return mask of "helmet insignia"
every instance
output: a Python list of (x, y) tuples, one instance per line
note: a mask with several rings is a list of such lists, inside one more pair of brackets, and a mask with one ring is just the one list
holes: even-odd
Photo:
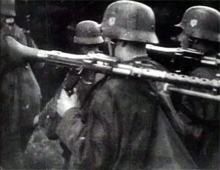
[(115, 24), (116, 18), (114, 17), (110, 17), (109, 20), (109, 25), (111, 26)]
[(193, 18), (190, 22), (191, 27), (195, 27), (197, 25), (198, 21), (199, 20), (194, 19)]

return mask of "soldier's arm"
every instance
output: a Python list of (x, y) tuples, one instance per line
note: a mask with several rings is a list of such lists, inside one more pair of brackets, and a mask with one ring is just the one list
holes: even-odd
[[(137, 124), (132, 125), (136, 119), (140, 120), (138, 124), (138, 128), (131, 133), (135, 136), (141, 135), (140, 140), (145, 141), (138, 144), (141, 145), (149, 145), (151, 140), (152, 130), (155, 114), (157, 111), (155, 104), (157, 97), (146, 87), (145, 83), (139, 83), (123, 79), (108, 79), (100, 88), (95, 90), (88, 103), (87, 102), (81, 110), (74, 108), (70, 108), (64, 115), (62, 120), (58, 126), (57, 133), (60, 138), (67, 146), (71, 150), (73, 158), (73, 164), (76, 169), (109, 169), (113, 161), (119, 156), (117, 151), (118, 149), (123, 150), (122, 148), (126, 146), (126, 140), (122, 140), (123, 136), (130, 135), (132, 128), (136, 127)], [(125, 155), (129, 155), (129, 151), (123, 151)], [(149, 94), (149, 98), (145, 96)], [(143, 150), (142, 146), (139, 150)], [(144, 92), (146, 95), (142, 95)], [(148, 129), (146, 133), (146, 129)], [(115, 142), (120, 141), (122, 142)]]
[(39, 118), (38, 125), (44, 128), (44, 131), (48, 139), (54, 140), (58, 139), (58, 137), (56, 133), (56, 129), (58, 124), (60, 120), (61, 119), (59, 115), (57, 114), (56, 109), (57, 100), (58, 98), (56, 96), (50, 100), (44, 108), (39, 115)]
[[(195, 138), (197, 140), (199, 140), (202, 134), (203, 130), (201, 125), (196, 125), (192, 124), (192, 120), (184, 114), (183, 113), (183, 108), (182, 110), (177, 112), (177, 111), (174, 106), (170, 97), (170, 94), (166, 93), (164, 90), (160, 90), (162, 91), (159, 91), (160, 99), (160, 103), (161, 107), (169, 120), (171, 124), (179, 136), (184, 139), (188, 136)], [(159, 83), (160, 86), (164, 86), (164, 83)]]
[[(208, 123), (215, 124), (217, 123), (213, 121), (219, 121), (219, 118), (216, 116), (218, 111), (219, 102), (210, 100), (197, 98), (193, 97), (183, 96), (182, 101), (182, 107), (184, 112), (182, 113), (186, 114), (191, 117), (198, 122), (204, 123), (206, 124)], [(201, 67), (196, 69), (190, 74), (193, 76), (201, 78), (214, 79), (216, 79), (216, 70), (212, 69), (212, 68)], [(207, 93), (215, 95), (219, 92), (218, 91), (217, 89), (209, 89), (194, 87), (190, 89), (193, 90), (206, 93)], [(208, 122), (211, 121), (213, 122)]]
[[(105, 121), (101, 119), (98, 119), (94, 112), (95, 105), (94, 107), (95, 100), (90, 103), (89, 101), (90, 106), (84, 108), (82, 112), (79, 108), (71, 108), (65, 112), (62, 119), (57, 128), (57, 133), (60, 139), (69, 149), (73, 154), (73, 164), (76, 169), (108, 169), (110, 161), (108, 159), (110, 152), (109, 146), (110, 142), (110, 138), (108, 134), (107, 126)], [(108, 105), (112, 104), (107, 95), (99, 100), (103, 101), (109, 101)]]
[[(42, 127), (43, 127), (46, 135), (49, 139), (53, 140), (58, 139), (58, 136), (56, 134), (56, 130), (57, 126), (60, 121), (61, 118), (57, 112), (56, 105), (57, 107), (57, 100), (59, 99), (62, 88), (62, 84), (57, 90), (55, 95), (54, 96), (45, 106), (40, 113), (39, 116), (37, 124)], [(67, 73), (66, 78), (68, 75)]]

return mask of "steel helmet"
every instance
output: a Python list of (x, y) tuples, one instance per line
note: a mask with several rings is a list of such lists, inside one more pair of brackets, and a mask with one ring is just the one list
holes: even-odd
[(184, 14), (181, 22), (177, 25), (175, 26), (180, 27), (185, 31), (185, 33), (188, 35), (192, 37), (206, 40), (220, 42), (220, 12), (210, 7), (202, 6), (193, 6), (195, 7), (191, 7), (187, 10), (186, 10)]
[(113, 39), (119, 39), (123, 40), (139, 42), (148, 43), (154, 43), (154, 44), (158, 43), (158, 39), (155, 33), (155, 17), (154, 13), (150, 7), (141, 3), (132, 1), (118, 1), (109, 5), (105, 11), (101, 25), (101, 29), (103, 34), (103, 37), (107, 37)]
[(98, 23), (93, 21), (87, 20), (85, 21), (83, 21), (77, 24), (76, 28), (76, 32), (74, 38), (74, 43), (81, 44), (100, 44), (104, 42), (104, 41), (101, 35), (100, 31), (100, 27)]
[(0, 0), (0, 14), (8, 16), (14, 17), (16, 16), (15, 7), (15, 0)]

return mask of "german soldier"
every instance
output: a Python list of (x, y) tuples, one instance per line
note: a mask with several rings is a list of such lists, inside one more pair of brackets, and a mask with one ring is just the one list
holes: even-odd
[[(219, 137), (219, 102), (210, 101), (203, 99), (191, 98), (184, 96), (182, 99), (182, 110), (190, 121), (186, 125), (186, 129), (189, 125), (198, 130), (196, 135), (188, 137), (187, 136), (183, 139), (187, 147), (190, 151), (195, 159), (202, 168), (219, 168), (219, 161), (211, 162), (219, 158)], [(179, 39), (183, 48), (191, 48), (203, 52), (205, 56), (210, 56), (214, 59), (218, 57), (220, 37), (220, 15), (219, 11), (209, 7), (203, 6), (195, 6), (186, 10), (184, 14), (181, 22), (177, 26), (183, 30), (179, 37)], [(215, 68), (206, 66), (200, 66), (191, 71), (191, 76), (210, 79), (219, 79), (219, 68)], [(203, 91), (204, 92), (213, 94), (217, 94), (219, 89), (203, 89), (193, 88), (193, 90)]]
[[(73, 92), (73, 88), (75, 89), (79, 97), (79, 101), (82, 105), (87, 98), (87, 97), (93, 86), (94, 82), (101, 78), (100, 74), (95, 75), (95, 72), (87, 70), (83, 70), (82, 68), (75, 68), (77, 69), (72, 69), (67, 74), (65, 79), (61, 86), (56, 93), (56, 95), (50, 100), (41, 113), (39, 119), (39, 124), (45, 128), (46, 135), (50, 139), (56, 139), (58, 138), (56, 134), (56, 129), (55, 129), (60, 118), (56, 111), (56, 106), (58, 98), (59, 100), (61, 90), (64, 89), (68, 92)], [(90, 52), (99, 52), (99, 47), (104, 41), (101, 35), (99, 25), (94, 21), (89, 20), (85, 20), (77, 24), (75, 31), (75, 35), (73, 39), (72, 39), (74, 43), (78, 50), (77, 53), (80, 54), (86, 54)], [(64, 150), (63, 155), (65, 162), (63, 168), (67, 169), (68, 167), (70, 157), (71, 153), (64, 143), (61, 142), (61, 146)]]
[[(158, 168), (165, 169), (195, 168), (196, 166), (185, 149), (180, 140), (172, 128), (163, 112), (160, 108), (158, 101), (159, 101), (155, 82), (151, 81), (138, 81), (132, 78), (113, 76), (108, 76), (96, 85), (84, 106), (79, 106), (76, 93), (70, 97), (63, 90), (58, 101), (57, 110), (62, 119), (58, 125), (56, 132), (60, 138), (72, 152), (71, 163), (75, 169), (101, 169), (153, 169)], [(132, 1), (118, 1), (109, 5), (106, 10), (101, 25), (101, 29), (104, 37), (109, 39), (111, 52), (115, 56), (121, 61), (133, 64), (133, 59), (137, 59), (136, 57), (141, 55), (146, 57), (145, 43), (159, 43), (155, 31), (155, 18), (152, 9), (144, 4)], [(146, 63), (152, 68), (159, 67), (155, 62), (146, 59)]]
[(14, 23), (14, 19), (16, 15), (15, 10), (15, 0), (2, 0), (0, 2), (1, 8), (0, 12), (1, 22), (0, 29), (1, 43), (0, 48), (1, 52), (0, 89), (1, 102), (0, 106), (1, 110), (1, 164), (3, 168), (23, 168), (23, 153), (27, 145), (29, 139), (34, 129), (33, 124), (33, 120), (35, 116), (39, 113), (40, 105), (40, 95), (41, 97), (40, 89), (36, 80), (34, 76), (31, 68), (28, 62), (19, 59), (14, 55), (9, 55), (4, 37), (7, 35), (11, 36), (21, 43), (27, 45), (26, 35), (25, 37), (23, 30)]

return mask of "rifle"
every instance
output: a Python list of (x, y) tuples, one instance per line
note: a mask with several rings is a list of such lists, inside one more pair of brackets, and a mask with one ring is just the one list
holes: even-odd
[[(176, 74), (140, 66), (140, 67), (129, 65), (130, 64), (121, 63), (115, 58), (99, 53), (89, 53), (86, 55), (78, 55), (60, 52), (58, 51), (49, 51), (32, 48), (23, 45), (18, 42), (11, 37), (7, 36), (5, 39), (8, 45), (11, 55), (16, 55), (23, 58), (24, 60), (28, 60), (45, 61), (56, 64), (68, 67), (75, 67), (75, 66), (84, 68), (92, 70), (96, 72), (100, 72), (105, 74), (126, 76), (139, 78), (148, 80), (148, 79), (165, 82), (171, 83), (175, 85), (184, 84), (184, 85), (199, 86), (209, 88), (220, 88), (220, 81), (215, 79), (211, 80), (203, 78), (193, 77), (188, 76), (184, 75), (180, 75)], [(220, 101), (220, 96), (208, 94), (203, 93), (203, 96), (198, 94), (202, 92), (197, 92), (196, 91), (197, 95), (193, 95), (198, 97), (200, 96), (204, 98), (208, 95), (207, 98)], [(174, 86), (169, 86), (170, 88), (166, 88), (170, 91), (176, 91), (171, 88)], [(189, 92), (190, 94), (190, 90), (186, 90)]]
[(217, 57), (215, 57), (205, 56), (203, 52), (192, 49), (174, 48), (169, 48), (156, 46), (148, 44), (147, 43), (146, 48), (148, 53), (150, 54), (154, 54), (156, 55), (170, 57), (175, 59), (176, 58), (182, 58), (196, 61), (201, 63), (202, 64), (214, 66), (219, 66), (220, 64), (220, 58), (219, 60), (220, 54), (217, 54)]

